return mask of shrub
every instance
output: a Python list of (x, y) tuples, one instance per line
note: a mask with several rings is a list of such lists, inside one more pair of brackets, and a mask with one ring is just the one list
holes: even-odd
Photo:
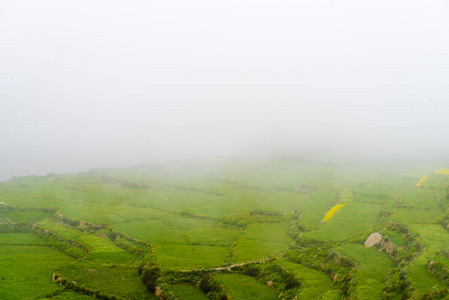
[(162, 272), (159, 267), (153, 265), (149, 267), (145, 268), (142, 274), (142, 280), (143, 282), (146, 286), (148, 291), (152, 293), (154, 293), (155, 292), (156, 284), (157, 279), (162, 276)]

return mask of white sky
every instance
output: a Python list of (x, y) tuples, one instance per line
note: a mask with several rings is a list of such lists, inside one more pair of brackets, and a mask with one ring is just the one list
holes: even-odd
[(152, 160), (300, 149), (318, 148), (386, 155), (421, 157), (449, 153), (449, 1), (274, 1), (122, 1), (0, 0), (0, 180), (12, 176), (38, 173), (79, 171), (93, 167), (134, 164)]

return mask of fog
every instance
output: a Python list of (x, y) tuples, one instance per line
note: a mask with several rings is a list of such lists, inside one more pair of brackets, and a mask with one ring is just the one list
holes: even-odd
[(137, 164), (142, 162), (214, 156), (251, 155), (289, 151), (326, 151), (369, 158), (389, 157), (420, 159), (443, 157), (449, 149), (449, 17), (449, 1), (273, 1), (114, 1), (110, 0), (80, 1), (27, 1), (1, 0), (0, 5), (0, 113), (1, 158), (0, 181), (12, 176), (56, 172), (75, 172), (95, 167)]

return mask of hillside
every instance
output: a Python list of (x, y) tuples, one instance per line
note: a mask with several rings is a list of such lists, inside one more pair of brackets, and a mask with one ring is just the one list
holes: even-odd
[[(125, 168), (101, 168), (75, 174), (49, 174), (45, 176), (16, 177), (0, 185), (0, 299), (87, 299), (93, 297), (104, 299), (274, 299), (279, 297), (286, 299), (403, 299), (425, 297), (443, 298), (447, 295), (449, 222), (448, 203), (449, 172), (439, 166), (412, 166), (396, 164), (358, 163), (291, 155), (256, 159), (217, 159), (142, 165)], [(380, 243), (372, 247), (365, 247), (364, 242), (373, 231), (383, 234)]]

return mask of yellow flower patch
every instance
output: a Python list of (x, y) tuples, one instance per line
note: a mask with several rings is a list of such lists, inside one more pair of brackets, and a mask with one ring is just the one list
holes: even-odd
[(427, 176), (422, 176), (420, 180), (417, 182), (416, 187), (420, 187), (422, 184), (423, 183), (429, 179), (430, 177), (430, 175), (425, 175)]
[(434, 171), (435, 174), (448, 175), (449, 175), (449, 169), (445, 168), (446, 169), (441, 169)]
[(340, 204), (331, 208), (326, 214), (323, 220), (321, 221), (324, 223), (328, 222), (334, 215), (334, 214), (344, 206), (347, 204)]

